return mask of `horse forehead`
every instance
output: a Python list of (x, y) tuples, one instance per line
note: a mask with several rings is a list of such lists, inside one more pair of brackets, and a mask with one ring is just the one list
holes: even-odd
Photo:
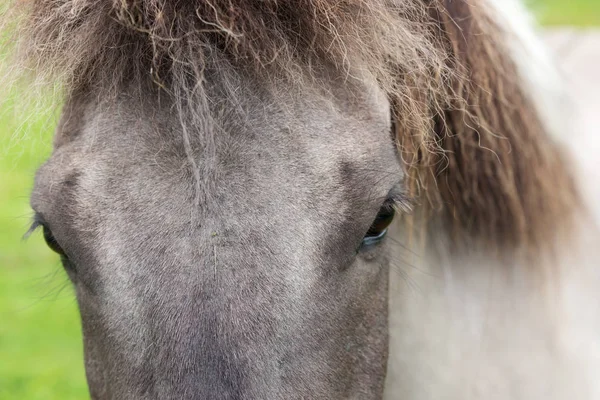
[[(154, 87), (139, 87), (131, 83), (116, 100), (101, 101), (89, 93), (75, 93), (65, 106), (55, 138), (57, 148), (86, 131), (85, 141), (93, 146), (103, 142), (119, 149), (137, 148), (141, 145), (159, 150), (181, 142), (183, 125), (187, 125), (189, 139), (198, 142), (199, 146), (209, 147), (213, 143), (224, 142), (226, 147), (249, 146), (252, 138), (263, 147), (294, 147), (297, 141), (329, 145), (317, 149), (323, 151), (338, 152), (342, 149), (357, 153), (382, 139), (369, 133), (390, 129), (390, 103), (374, 77), (359, 71), (353, 72), (354, 78), (340, 76), (339, 71), (322, 71), (318, 81), (269, 83), (254, 74), (247, 75), (231, 66), (225, 72), (208, 74), (206, 87), (199, 99), (189, 99), (188, 110), (177, 109), (171, 97), (159, 93)], [(192, 121), (182, 121), (183, 114), (195, 115)], [(329, 136), (340, 140), (326, 142)], [(293, 135), (283, 135), (287, 131)], [(194, 104), (199, 100), (202, 104)]]
[[(297, 264), (353, 253), (336, 245), (323, 254), (327, 243), (337, 243), (342, 235), (365, 229), (389, 190), (401, 177), (394, 146), (390, 137), (388, 103), (357, 99), (337, 103), (316, 96), (301, 100), (302, 108), (290, 113), (289, 104), (259, 113), (247, 113), (247, 120), (236, 114), (221, 119), (221, 130), (214, 130), (213, 143), (191, 143), (196, 166), (191, 165), (182, 137), (181, 123), (171, 109), (149, 100), (124, 98), (113, 104), (88, 106), (77, 131), (67, 132), (72, 138), (58, 147), (48, 165), (43, 168), (39, 187), (55, 194), (45, 197), (62, 206), (49, 210), (53, 221), (63, 218), (66, 231), (90, 254), (97, 265), (107, 265), (124, 277), (122, 286), (115, 287), (115, 295), (140, 273), (130, 267), (143, 260), (149, 270), (179, 261), (181, 265), (191, 265), (195, 259), (214, 260), (215, 252), (221, 262), (233, 265), (239, 262), (239, 252), (249, 248), (268, 249), (245, 259), (258, 264), (284, 260), (290, 249), (302, 249), (293, 253)], [(208, 195), (202, 199), (199, 218), (194, 220), (194, 167), (199, 169), (202, 189), (207, 186)], [(153, 256), (158, 249), (167, 249), (165, 253)]]
[(221, 92), (219, 88), (207, 90), (208, 107), (199, 107), (197, 118), (191, 121), (181, 121), (179, 113), (169, 101), (161, 100), (153, 93), (131, 91), (117, 100), (101, 103), (75, 98), (67, 105), (57, 132), (57, 142), (66, 142), (69, 138), (79, 135), (82, 149), (89, 153), (102, 153), (122, 162), (139, 157), (148, 159), (151, 154), (155, 156), (153, 161), (160, 162), (167, 158), (176, 165), (179, 159), (185, 162), (193, 151), (198, 164), (206, 165), (217, 158), (221, 166), (229, 162), (256, 162), (257, 157), (266, 152), (284, 154), (287, 159), (307, 159), (313, 165), (326, 164), (345, 158), (359, 162), (383, 147), (389, 148), (384, 132), (389, 132), (390, 116), (388, 99), (374, 81), (332, 83), (328, 88), (301, 88), (284, 86), (271, 91), (256, 89), (257, 84), (240, 84), (235, 97)]
[(153, 196), (159, 197), (165, 193), (172, 195), (176, 189), (191, 184), (190, 168), (197, 168), (210, 195), (238, 193), (238, 204), (246, 203), (248, 207), (259, 206), (250, 199), (241, 197), (248, 191), (248, 181), (262, 189), (256, 196), (257, 202), (273, 196), (283, 202), (310, 192), (313, 203), (326, 207), (341, 199), (335, 192), (335, 188), (345, 185), (364, 192), (368, 183), (378, 182), (387, 187), (400, 171), (389, 167), (395, 151), (389, 136), (389, 103), (377, 85), (367, 82), (358, 90), (339, 85), (324, 95), (322, 91), (305, 90), (274, 98), (249, 94), (242, 96), (237, 108), (226, 101), (217, 104), (214, 123), (208, 132), (193, 127), (189, 132), (195, 166), (190, 166), (190, 155), (185, 143), (180, 119), (169, 103), (160, 101), (151, 94), (142, 96), (134, 92), (120, 97), (117, 101), (100, 103), (75, 96), (65, 108), (57, 133), (57, 148), (44, 177), (60, 186), (73, 181), (76, 175), (81, 194), (79, 198), (94, 198), (110, 189), (109, 197), (118, 193), (125, 203), (145, 202), (147, 196), (138, 196), (151, 181)]

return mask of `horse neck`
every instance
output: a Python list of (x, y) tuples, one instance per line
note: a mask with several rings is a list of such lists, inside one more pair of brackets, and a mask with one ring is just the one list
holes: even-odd
[[(600, 278), (596, 270), (600, 232), (594, 223), (581, 223), (577, 241), (558, 252), (559, 257), (544, 260), (555, 274), (541, 282), (538, 273), (540, 266), (527, 265), (525, 261), (499, 261), (482, 253), (465, 256), (439, 250), (445, 247), (434, 241), (424, 246), (397, 246), (393, 251), (390, 275), (390, 353), (386, 391), (387, 398), (452, 399), (530, 399), (599, 398), (600, 385), (591, 372), (600, 369), (600, 347), (594, 335), (600, 330), (599, 301)], [(595, 343), (595, 347), (582, 349), (577, 346), (581, 343)], [(399, 228), (395, 236), (401, 238), (403, 234)]]

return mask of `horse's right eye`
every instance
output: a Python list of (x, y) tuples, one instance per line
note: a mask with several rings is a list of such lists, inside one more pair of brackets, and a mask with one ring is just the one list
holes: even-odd
[(60, 255), (62, 257), (66, 257), (66, 255), (64, 251), (58, 243), (49, 227), (46, 225), (42, 225), (44, 239), (49, 248)]

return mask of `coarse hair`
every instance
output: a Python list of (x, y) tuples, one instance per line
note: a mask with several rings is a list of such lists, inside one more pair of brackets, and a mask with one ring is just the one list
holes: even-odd
[(495, 23), (493, 12), (480, 0), (183, 0), (34, 0), (13, 2), (4, 14), (4, 40), (16, 51), (11, 70), (33, 72), (36, 81), (61, 85), (65, 98), (81, 89), (99, 96), (113, 96), (125, 82), (148, 81), (173, 95), (184, 126), (206, 116), (196, 110), (208, 101), (203, 87), (206, 67), (210, 67), (216, 53), (236, 67), (270, 79), (283, 79), (296, 86), (314, 75), (310, 72), (326, 65), (342, 72), (362, 67), (375, 77), (390, 101), (399, 151), (406, 171), (406, 183), (417, 209), (409, 221), (421, 232), (429, 231), (428, 226), (442, 227), (455, 248), (477, 245), (504, 252), (536, 252), (568, 230), (579, 200), (568, 161), (559, 146), (549, 136), (505, 43), (506, 33)]

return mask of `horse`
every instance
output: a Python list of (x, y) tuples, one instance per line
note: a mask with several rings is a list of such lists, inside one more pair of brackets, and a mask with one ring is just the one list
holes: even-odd
[(60, 90), (63, 106), (50, 159), (38, 170), (30, 201), (35, 214), (32, 229), (40, 228), (49, 247), (59, 254), (75, 292), (81, 316), (87, 380), (92, 399), (596, 399), (594, 320), (581, 317), (585, 307), (597, 304), (582, 290), (596, 280), (592, 260), (572, 262), (598, 239), (595, 231), (582, 228), (590, 219), (568, 143), (569, 128), (552, 64), (534, 37), (524, 9), (514, 0), (35, 0), (10, 4), (2, 19), (14, 59), (9, 70)]

